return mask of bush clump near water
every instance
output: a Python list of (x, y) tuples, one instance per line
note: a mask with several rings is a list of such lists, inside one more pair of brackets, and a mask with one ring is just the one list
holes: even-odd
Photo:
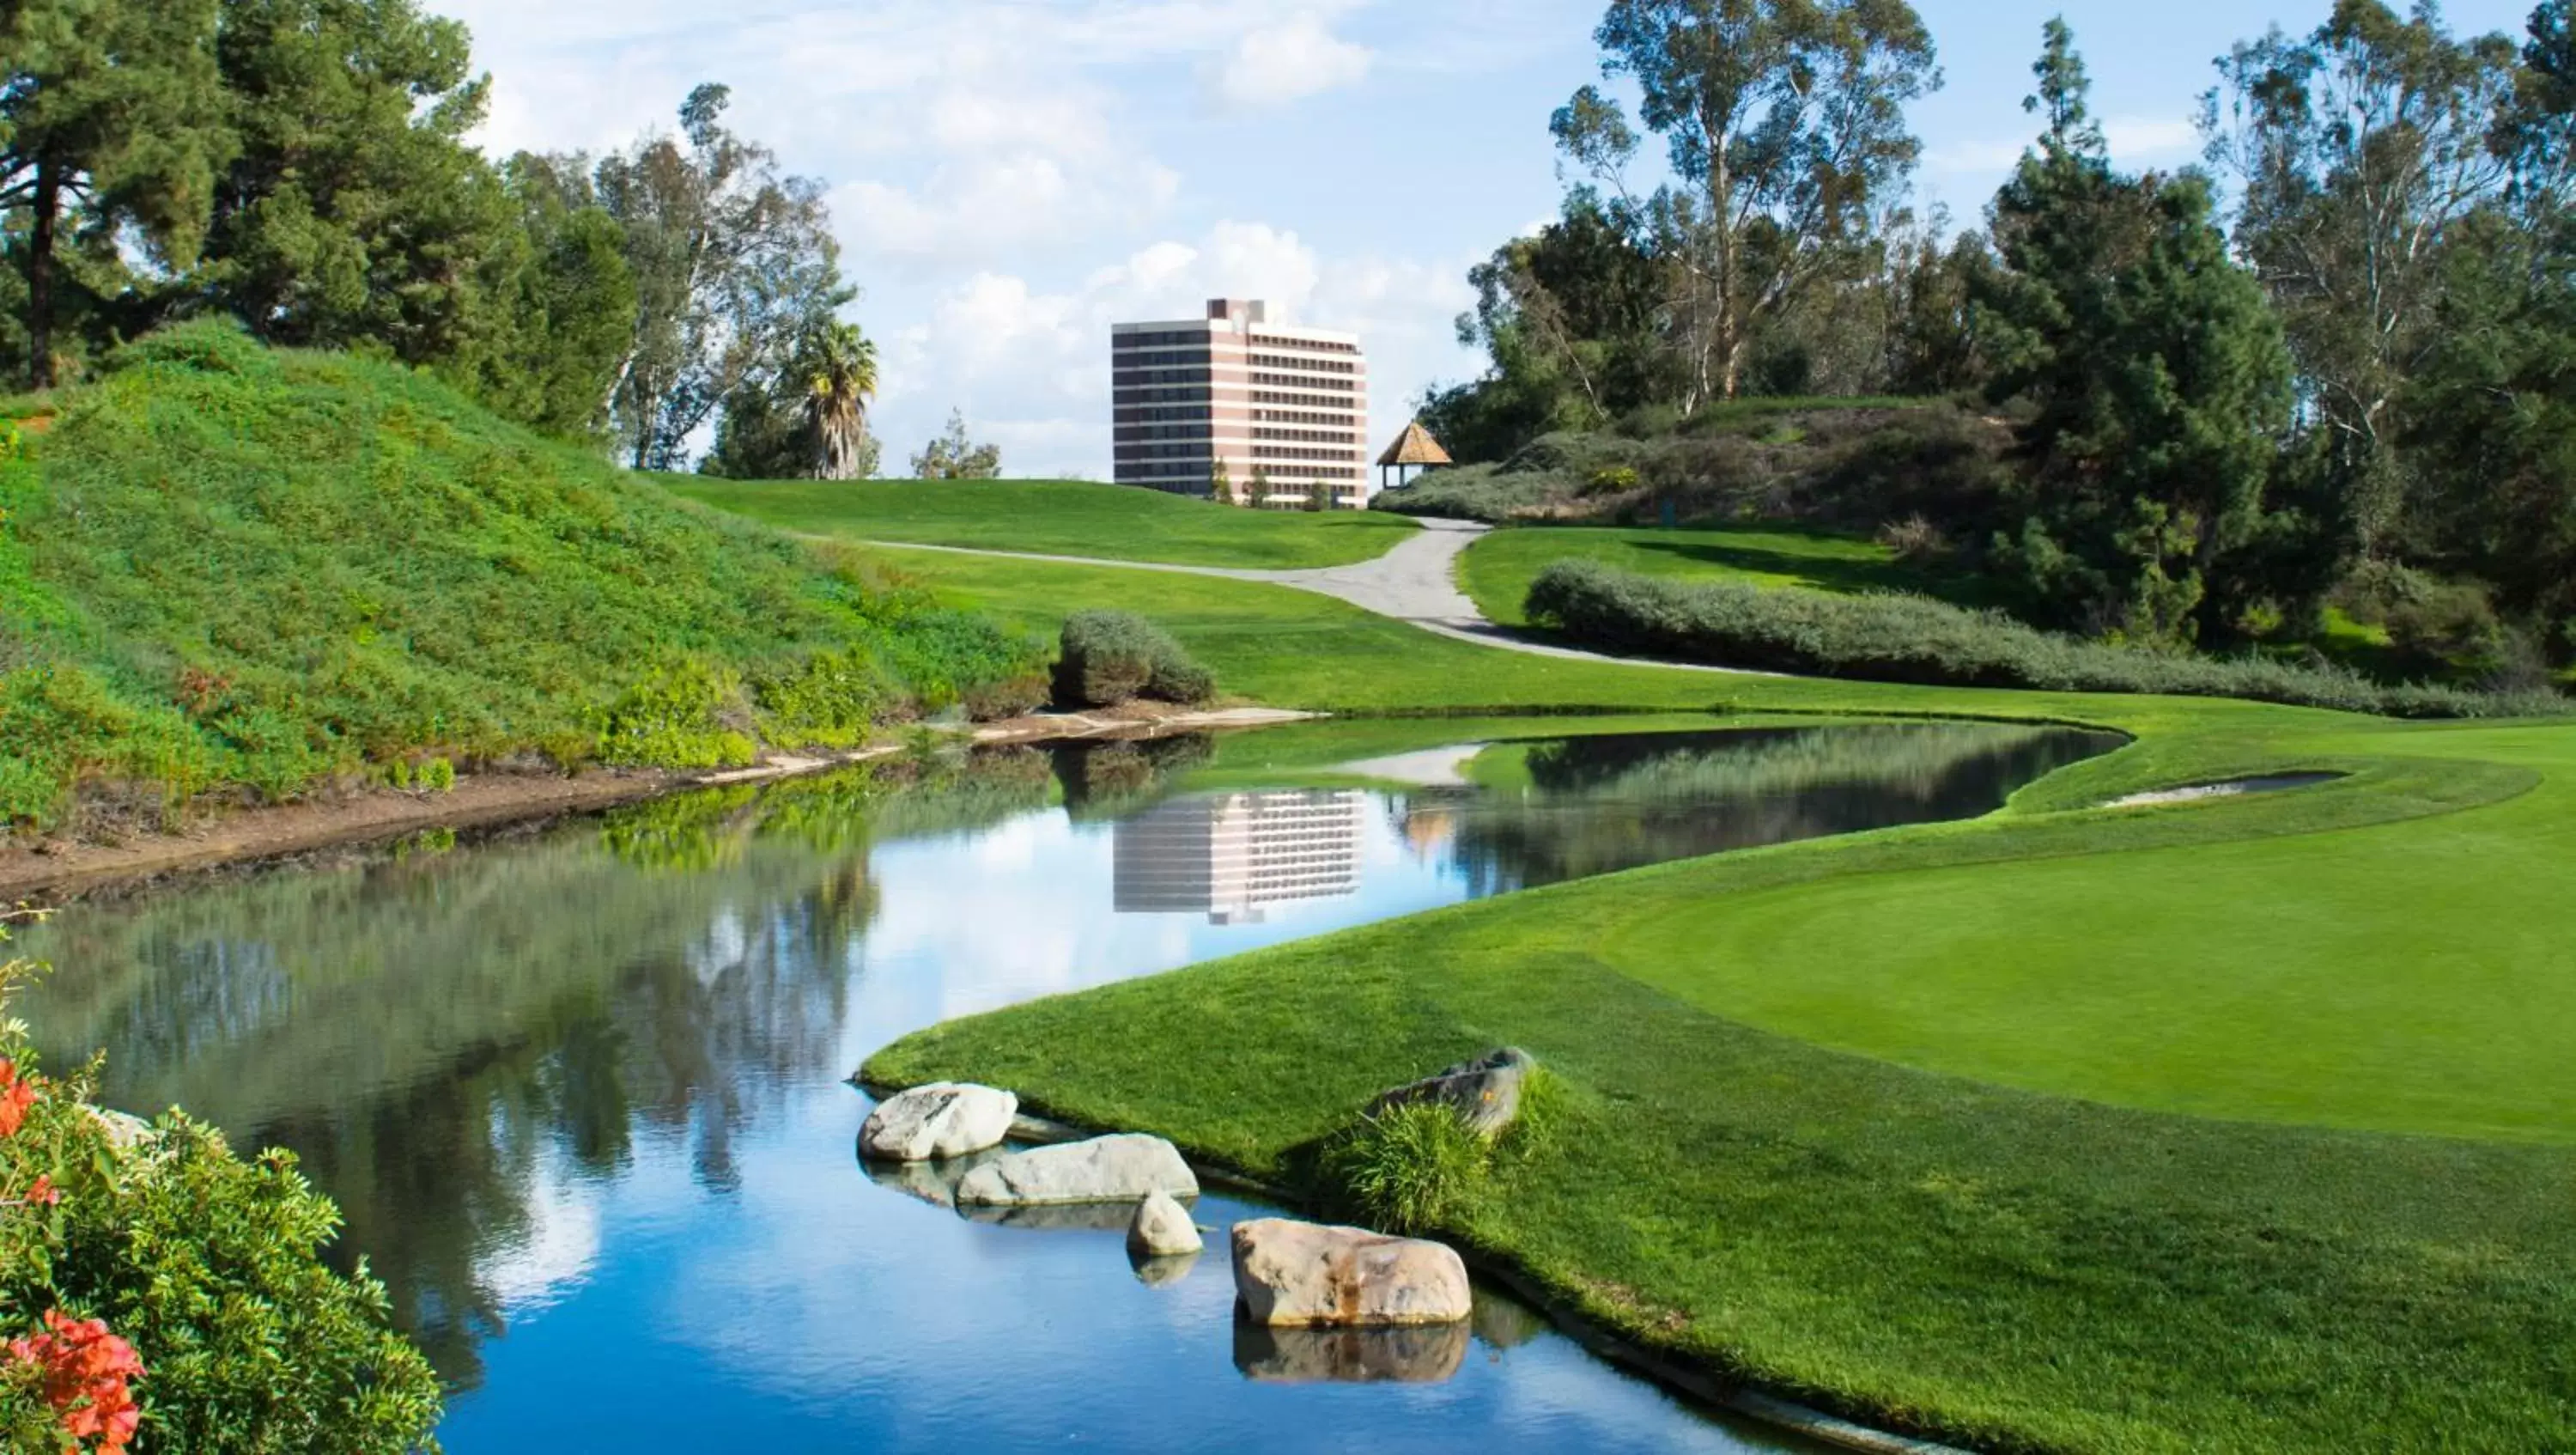
[[(173, 1111), (154, 1128), (114, 1132), (92, 1103), (94, 1067), (58, 1081), (39, 1072), (22, 1026), (0, 1028), (0, 1359), (0, 1448), (96, 1455), (133, 1448), (176, 1455), (324, 1449), (358, 1455), (406, 1455), (424, 1447), (441, 1409), (438, 1381), (424, 1357), (392, 1329), (387, 1291), (361, 1267), (344, 1278), (319, 1257), (339, 1228), (338, 1210), (308, 1187), (284, 1152), (238, 1159), (218, 1132)], [(0, 1009), (34, 971), (25, 961), (0, 963)]]
[(0, 455), (0, 827), (82, 832), (156, 827), (190, 801), (216, 795), (272, 801), (387, 777), (394, 765), (441, 758), (466, 771), (498, 764), (710, 766), (745, 763), (762, 748), (850, 747), (877, 724), (950, 711), (1005, 716), (1044, 699), (1046, 644), (949, 607), (857, 555), (686, 503), (596, 455), (510, 425), (433, 379), (382, 360), (262, 347), (228, 324), (205, 321), (147, 336), (113, 356), (96, 382), (55, 396), (50, 428)]
[(1113, 707), (1143, 696), (1185, 705), (1203, 704), (1216, 694), (1213, 675), (1194, 661), (1173, 637), (1145, 618), (1125, 611), (1093, 609), (1074, 613), (1063, 625), (1056, 675), (1056, 701), (1068, 709)]
[(1527, 593), (1528, 618), (1592, 646), (1748, 669), (1916, 684), (2237, 698), (2413, 718), (2479, 718), (2565, 714), (2570, 700), (2551, 691), (2485, 692), (2442, 686), (2384, 686), (2339, 667), (2143, 651), (2042, 632), (1997, 612), (1973, 610), (1910, 595), (1843, 596), (1724, 583), (1680, 584), (1581, 561), (1565, 561), (1543, 570)]
[(1407, 1102), (1366, 1112), (1323, 1144), (1316, 1162), (1323, 1200), (1338, 1204), (1370, 1227), (1394, 1234), (1468, 1233), (1496, 1199), (1509, 1196), (1515, 1175), (1554, 1140), (1560, 1124), (1572, 1115), (1563, 1085), (1545, 1068), (1532, 1068), (1524, 1081), (1518, 1115), (1500, 1135), (1489, 1140), (1471, 1127), (1456, 1107), (1435, 1099)]

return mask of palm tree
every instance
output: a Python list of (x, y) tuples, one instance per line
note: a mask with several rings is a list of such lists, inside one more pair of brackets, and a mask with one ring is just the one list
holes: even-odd
[(834, 319), (818, 326), (808, 343), (806, 412), (819, 453), (815, 466), (817, 478), (837, 480), (856, 479), (863, 468), (866, 440), (866, 407), (878, 384), (877, 348), (856, 325)]

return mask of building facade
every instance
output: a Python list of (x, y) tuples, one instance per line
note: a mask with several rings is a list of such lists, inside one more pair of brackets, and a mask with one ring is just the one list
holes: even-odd
[(1335, 508), (1363, 508), (1371, 495), (1367, 461), (1368, 379), (1365, 358), (1357, 335), (1271, 325), (1261, 301), (1211, 300), (1202, 319), (1115, 325), (1112, 337), (1114, 478), (1117, 482), (1202, 497), (1220, 491), (1268, 508), (1306, 508), (1322, 490)]

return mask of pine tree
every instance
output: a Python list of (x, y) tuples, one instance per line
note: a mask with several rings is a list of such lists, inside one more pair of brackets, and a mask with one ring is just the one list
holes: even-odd
[(2258, 282), (2232, 260), (2205, 182), (2196, 176), (2127, 178), (2113, 172), (2086, 103), (2089, 85), (2062, 20), (2051, 22), (2030, 109), (2048, 116), (2047, 130), (1994, 203), (1994, 232), (2002, 267), (1980, 289), (2000, 339), (1996, 398), (2026, 397), (2036, 408), (2020, 439), (2031, 469), (2018, 531), (1997, 540), (1998, 555), (2018, 569), (2035, 615), (2148, 641), (2188, 641), (2207, 623), (2205, 605), (2224, 555), (2248, 543), (2264, 523), (2264, 490), (2290, 419), (2289, 356)]
[(54, 384), (66, 223), (112, 267), (120, 234), (132, 228), (164, 267), (192, 265), (206, 234), (215, 173), (236, 151), (217, 83), (215, 0), (26, 0), (0, 7), (0, 53), (7, 56), (7, 79), (0, 98), (0, 206), (26, 209), (27, 339), (30, 381), (40, 389)]

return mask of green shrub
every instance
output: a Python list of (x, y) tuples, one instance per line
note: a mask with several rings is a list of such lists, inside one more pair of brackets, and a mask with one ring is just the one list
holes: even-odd
[(1371, 1226), (1393, 1233), (1416, 1233), (1458, 1228), (1474, 1215), (1488, 1192), (1495, 1149), (1467, 1127), (1453, 1109), (1439, 1102), (1417, 1102), (1368, 1115), (1327, 1149), (1321, 1162), (1330, 1189)]
[(817, 652), (793, 663), (774, 666), (753, 676), (750, 688), (766, 737), (777, 745), (847, 749), (859, 745), (902, 695), (902, 686), (872, 650), (861, 646)]
[(1587, 498), (1628, 493), (1640, 488), (1640, 476), (1632, 466), (1617, 466), (1594, 470), (1586, 482), (1582, 494)]
[[(338, 1229), (338, 1212), (303, 1181), (284, 1152), (241, 1161), (217, 1132), (172, 1111), (143, 1139), (120, 1147), (91, 1105), (92, 1069), (60, 1082), (40, 1075), (21, 1026), (0, 1020), (0, 1187), (0, 1305), (0, 1332), (18, 1339), (101, 1320), (100, 1336), (126, 1341), (141, 1371), (127, 1384), (86, 1380), (78, 1391), (43, 1386), (43, 1369), (14, 1353), (0, 1359), (0, 1434), (11, 1451), (74, 1449), (64, 1437), (69, 1418), (107, 1415), (128, 1396), (139, 1403), (135, 1448), (170, 1455), (326, 1450), (354, 1455), (404, 1455), (425, 1447), (439, 1416), (439, 1385), (426, 1360), (391, 1328), (387, 1292), (363, 1268), (343, 1278), (319, 1256)], [(0, 966), (0, 1012), (33, 968), (13, 960)]]
[(2387, 605), (2383, 620), (2398, 667), (2409, 674), (2481, 681), (2499, 674), (2513, 654), (2512, 633), (2495, 611), (2484, 589), (2468, 583), (2445, 583), (2414, 576), (2410, 589)]
[(395, 790), (423, 797), (442, 795), (454, 791), (456, 773), (452, 761), (443, 757), (429, 757), (421, 760), (399, 760), (387, 772), (387, 781)]
[(1065, 708), (1111, 707), (1144, 695), (1179, 704), (1204, 703), (1215, 694), (1213, 675), (1191, 660), (1175, 639), (1145, 618), (1123, 611), (1093, 609), (1074, 613), (1063, 625), (1055, 683), (1056, 702)]
[(1045, 703), (1048, 690), (1045, 647), (1037, 639), (1007, 631), (985, 617), (954, 609), (909, 605), (890, 620), (880, 649), (901, 678), (912, 685), (914, 712), (927, 713), (961, 707), (971, 719), (986, 721), (1017, 716)]
[(1921, 684), (2241, 698), (2407, 717), (2491, 717), (2567, 714), (2571, 701), (2555, 692), (2480, 692), (2436, 686), (2386, 687), (2334, 666), (2143, 652), (2046, 633), (2001, 615), (1910, 596), (1842, 596), (1723, 583), (1685, 584), (1621, 572), (1590, 561), (1565, 561), (1549, 567), (1533, 582), (1525, 602), (1529, 619), (1601, 648), (1757, 670)]
[(757, 759), (758, 749), (745, 730), (750, 712), (741, 684), (725, 669), (698, 659), (674, 663), (630, 688), (599, 713), (596, 755), (600, 762), (620, 766), (649, 766), (699, 769), (746, 766)]

